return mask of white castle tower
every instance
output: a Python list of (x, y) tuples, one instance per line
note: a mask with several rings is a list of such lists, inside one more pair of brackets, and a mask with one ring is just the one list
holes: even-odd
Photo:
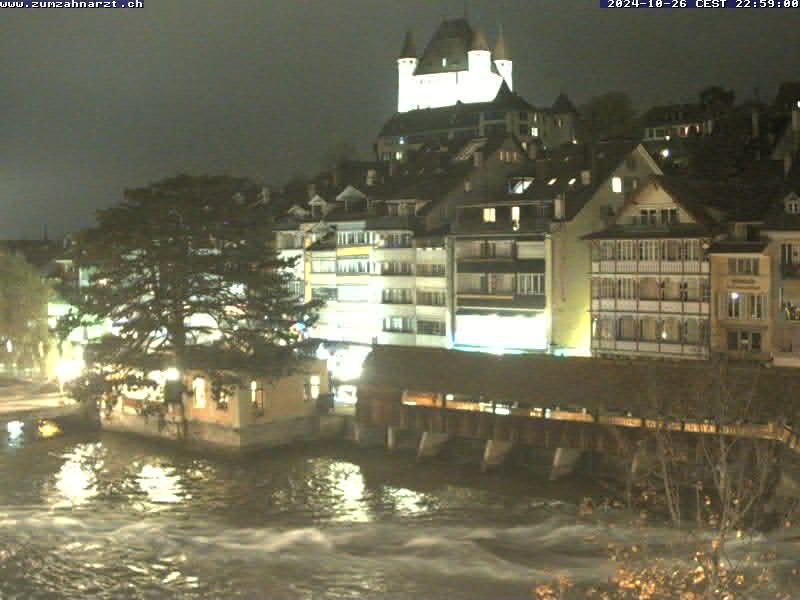
[(493, 57), (485, 37), (480, 30), (474, 30), (465, 19), (444, 20), (419, 58), (409, 30), (406, 35), (398, 61), (398, 113), (419, 109), (452, 106), (459, 102), (470, 103), (492, 101), (505, 80), (509, 88), (513, 90), (512, 62), (501, 30)]
[(507, 48), (504, 35), (502, 28), (500, 28), (498, 35), (494, 52), (494, 62), (498, 72), (505, 81), (511, 91), (513, 91), (513, 69), (512, 60)]
[(415, 108), (415, 90), (414, 73), (417, 67), (418, 59), (417, 61), (416, 50), (413, 40), (410, 28), (406, 34), (402, 50), (397, 60), (398, 66), (398, 112), (406, 112)]

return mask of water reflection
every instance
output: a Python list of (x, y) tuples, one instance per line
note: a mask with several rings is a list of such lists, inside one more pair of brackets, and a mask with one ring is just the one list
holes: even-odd
[(331, 465), (330, 477), (340, 497), (340, 500), (335, 520), (339, 521), (360, 522), (368, 522), (372, 520), (365, 497), (365, 482), (359, 466), (351, 463), (338, 462)]
[(183, 487), (179, 476), (172, 467), (164, 467), (156, 465), (145, 464), (141, 469), (137, 477), (137, 480), (140, 490), (145, 493), (151, 502), (159, 504), (174, 504), (182, 502)]
[(412, 490), (405, 488), (399, 488), (385, 487), (385, 493), (390, 502), (392, 502), (396, 511), (402, 514), (413, 515), (427, 511), (426, 506), (427, 501), (425, 496)]
[(104, 466), (102, 445), (98, 444), (80, 444), (74, 447), (72, 451), (61, 456), (66, 459), (55, 476), (55, 493), (51, 498), (56, 507), (64, 507), (77, 506), (85, 503), (98, 495), (98, 482), (97, 473), (101, 471)]

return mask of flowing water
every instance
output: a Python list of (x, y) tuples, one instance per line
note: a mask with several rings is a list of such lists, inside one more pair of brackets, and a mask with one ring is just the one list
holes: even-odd
[[(417, 465), (411, 456), (390, 456), (379, 450), (357, 450), (346, 445), (274, 450), (243, 459), (201, 456), (136, 438), (95, 433), (32, 441), (3, 439), (5, 431), (0, 431), (0, 598), (410, 598), (633, 598), (680, 597), (666, 582), (672, 572), (693, 572), (693, 554), (709, 540), (702, 532), (688, 535), (658, 522), (645, 522), (621, 507), (580, 511), (582, 497), (603, 495), (587, 484), (576, 480), (552, 484), (523, 470), (481, 475), (475, 465), (439, 462)], [(756, 540), (733, 542), (727, 550), (733, 560), (749, 561), (740, 587), (758, 590), (748, 597), (795, 596), (800, 544), (797, 529), (787, 528)]]

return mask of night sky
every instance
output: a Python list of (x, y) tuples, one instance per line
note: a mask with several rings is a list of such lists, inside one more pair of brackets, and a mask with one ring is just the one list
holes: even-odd
[[(366, 159), (381, 124), (396, 109), (396, 58), (406, 28), (412, 26), (420, 52), (443, 16), (461, 16), (463, 0), (144, 0), (144, 10), (0, 9), (0, 239), (39, 237), (46, 223), (52, 236), (92, 224), (94, 209), (119, 200), (122, 190), (180, 172), (243, 174), (278, 186), (293, 175), (315, 173), (332, 146), (348, 140)], [(470, 21), (483, 27), (493, 45), (498, 23), (503, 25), (514, 61), (515, 86), (531, 103), (548, 106), (562, 89), (578, 103), (603, 92), (618, 89), (628, 91), (639, 109), (653, 103), (689, 100), (705, 85), (717, 83), (736, 89), (739, 99), (750, 97), (758, 85), (763, 98), (771, 98), (780, 80), (800, 79), (796, 42), (800, 24), (800, 10), (758, 11), (723, 10), (663, 12), (600, 9), (596, 0), (469, 0)]]

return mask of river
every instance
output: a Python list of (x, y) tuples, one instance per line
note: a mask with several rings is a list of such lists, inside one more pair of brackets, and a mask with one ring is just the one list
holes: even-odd
[[(334, 599), (389, 598), (667, 598), (686, 590), (685, 573), (695, 573), (694, 554), (708, 543), (707, 533), (678, 531), (661, 522), (610, 505), (588, 511), (580, 506), (587, 495), (600, 504), (602, 492), (579, 479), (553, 484), (519, 469), (482, 476), (475, 465), (441, 461), (417, 465), (412, 457), (337, 445), (273, 450), (249, 457), (202, 456), (140, 439), (99, 432), (32, 441), (3, 439), (0, 448), (0, 598), (330, 598)], [(796, 597), (800, 533), (791, 526), (770, 535), (731, 542), (726, 550), (733, 560), (745, 561), (740, 587), (754, 595), (736, 597)], [(680, 571), (683, 584), (667, 581)]]

